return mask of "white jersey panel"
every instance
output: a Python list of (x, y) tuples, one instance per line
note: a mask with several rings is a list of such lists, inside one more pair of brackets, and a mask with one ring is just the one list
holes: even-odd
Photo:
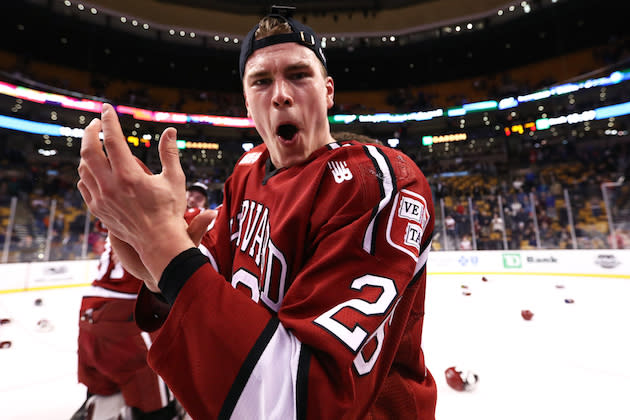
[(248, 381), (243, 390), (232, 414), (230, 419), (269, 419), (290, 420), (296, 418), (296, 387), (301, 345), (298, 339), (287, 331), (280, 323), (275, 332), (258, 361), (251, 374)]

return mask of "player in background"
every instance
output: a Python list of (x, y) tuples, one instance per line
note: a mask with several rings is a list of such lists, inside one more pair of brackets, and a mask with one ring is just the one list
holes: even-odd
[(201, 182), (195, 182), (188, 187), (186, 191), (186, 201), (188, 209), (194, 208), (205, 209), (208, 207), (208, 189), (207, 185)]
[(87, 397), (82, 407), (73, 415), (72, 420), (102, 420), (112, 418), (126, 420), (153, 419), (173, 419), (177, 416), (174, 398), (161, 378), (149, 367), (146, 358), (155, 335), (140, 330), (135, 323), (133, 313), (137, 294), (142, 282), (124, 270), (107, 237), (104, 251), (100, 256), (96, 277), (82, 299), (79, 320), (78, 353), (78, 381), (87, 386)]
[[(159, 146), (163, 172), (152, 177), (134, 163), (113, 107), (105, 104), (102, 119), (93, 121), (86, 129), (82, 143), (79, 188), (92, 213), (116, 223), (111, 234), (133, 251), (150, 275), (139, 294), (136, 309), (137, 323), (147, 330), (161, 330), (149, 354), (150, 364), (164, 379), (193, 418), (204, 419), (434, 419), (437, 386), (425, 365), (421, 345), (427, 260), (434, 226), (434, 212), (429, 185), (416, 164), (401, 152), (387, 147), (351, 141), (336, 142), (330, 133), (327, 112), (333, 105), (334, 85), (317, 38), (313, 30), (278, 10), (260, 21), (242, 42), (239, 65), (247, 110), (264, 142), (242, 156), (225, 185), (224, 200), (214, 224), (202, 239), (210, 258), (202, 255), (180, 218), (185, 179), (179, 160), (174, 128), (164, 130)], [(98, 138), (102, 128), (107, 156)]]
[[(97, 276), (82, 299), (79, 321), (78, 356), (78, 380), (88, 388), (86, 400), (80, 409), (73, 415), (72, 420), (100, 420), (120, 416), (121, 420), (166, 419), (183, 418), (183, 412), (162, 380), (147, 364), (146, 358), (155, 333), (150, 334), (142, 331), (137, 327), (133, 318), (133, 311), (137, 294), (142, 282), (123, 267), (112, 247), (109, 234), (106, 239), (105, 249), (100, 257)], [(207, 187), (201, 181), (188, 186), (186, 197), (187, 208), (184, 217), (189, 225), (199, 213), (204, 211), (207, 204)], [(97, 219), (97, 225), (103, 234), (108, 232)]]

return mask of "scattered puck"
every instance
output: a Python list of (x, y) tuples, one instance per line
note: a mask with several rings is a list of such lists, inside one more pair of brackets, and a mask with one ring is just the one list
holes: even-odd
[(573, 304), (574, 302), (574, 300), (569, 298), (564, 300), (565, 302), (565, 303), (569, 304)]
[(560, 289), (564, 289), (565, 287), (564, 285), (558, 284), (554, 286), (556, 287), (554, 288)]
[(43, 332), (48, 332), (52, 330), (53, 329), (53, 325), (52, 324), (49, 320), (45, 319), (40, 319), (37, 323), (37, 325), (38, 331)]
[(488, 280), (484, 275), (481, 280), (484, 282), (487, 282)]
[(464, 289), (468, 289), (468, 286), (466, 285), (461, 285), (461, 288)]
[(2, 318), (4, 319), (0, 319), (0, 325), (5, 325), (10, 323), (11, 321), (11, 320), (7, 318)]
[(521, 313), (522, 318), (528, 321), (531, 320), (534, 314), (529, 310), (522, 310)]
[(457, 391), (472, 391), (477, 383), (478, 381), (478, 375), (475, 374), (469, 371), (468, 372), (464, 372), (456, 367), (452, 366), (445, 370), (445, 375), (447, 384), (452, 388)]
[(34, 302), (35, 305), (37, 306), (41, 306), (43, 302), (41, 298), (37, 298)]
[(11, 341), (4, 341), (0, 342), (0, 349), (10, 348), (12, 344)]
[(471, 292), (469, 291), (465, 291), (461, 293), (465, 296), (470, 296), (471, 294)]

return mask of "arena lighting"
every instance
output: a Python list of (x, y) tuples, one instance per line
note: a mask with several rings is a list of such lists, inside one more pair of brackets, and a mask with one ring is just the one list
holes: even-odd
[(217, 143), (197, 141), (193, 141), (178, 139), (176, 142), (178, 149), (196, 149), (215, 150), (219, 150), (219, 144)]
[(150, 139), (148, 140), (144, 138), (140, 139), (138, 137), (134, 136), (128, 136), (127, 138), (127, 142), (137, 147), (142, 143), (143, 143), (146, 148), (150, 148)]
[(521, 134), (521, 135), (527, 132), (533, 132), (539, 129), (536, 122), (530, 122), (523, 124), (517, 124), (510, 127), (504, 127), (504, 131), (507, 137), (514, 133)]
[(457, 134), (452, 134), (433, 136), (422, 136), (422, 146), (429, 146), (433, 144), (442, 143), (447, 143), (454, 142), (463, 141), (467, 140), (467, 133), (455, 133)]
[(398, 146), (400, 142), (401, 141), (397, 138), (391, 138), (387, 140), (387, 144), (391, 147), (394, 148)]
[(0, 127), (23, 132), (54, 136), (61, 136), (60, 131), (61, 126), (56, 124), (43, 123), (26, 120), (0, 115)]
[[(542, 130), (547, 129), (553, 126), (563, 124), (573, 124), (590, 121), (596, 119), (597, 110), (589, 110), (581, 113), (575, 113), (563, 116), (556, 117), (550, 118), (543, 118), (536, 121), (535, 125), (537, 130)], [(630, 113), (630, 106), (626, 113), (619, 115), (624, 115)]]
[[(23, 132), (60, 137), (67, 137), (82, 138), (85, 129), (68, 127), (55, 124), (43, 123), (21, 119), (0, 115), (0, 128), (5, 128)], [(103, 132), (99, 133), (99, 137), (103, 140)]]
[(491, 100), (487, 101), (473, 103), (463, 105), (463, 109), (467, 112), (481, 111), (486, 110), (492, 110), (497, 109), (498, 104), (497, 101)]
[(511, 97), (509, 98), (505, 98), (500, 101), (498, 107), (499, 110), (509, 109), (510, 108), (518, 106), (519, 103), (515, 98)]
[[(193, 115), (155, 111), (124, 106), (116, 106), (117, 112), (129, 115), (138, 120), (173, 123), (190, 123), (211, 124), (216, 126), (240, 128), (251, 128), (255, 126), (250, 118), (203, 115)], [(39, 91), (14, 85), (0, 81), (0, 94), (43, 104), (59, 105), (65, 108), (100, 113), (104, 102), (73, 98), (63, 95)], [(512, 97), (501, 99), (498, 104), (498, 109), (505, 109), (518, 106), (520, 102), (526, 102), (548, 97), (552, 95), (561, 95), (583, 89), (620, 83), (630, 79), (630, 70), (612, 72), (609, 76), (596, 79), (591, 79), (581, 82), (561, 85), (529, 95), (520, 96), (516, 99)], [(381, 122), (396, 123), (407, 121), (424, 121), (445, 115), (442, 109), (406, 114), (345, 115), (343, 114), (329, 117), (329, 121), (334, 124), (344, 123), (348, 124), (355, 121), (377, 123)], [(448, 117), (459, 117), (467, 114), (467, 109), (474, 110), (496, 101), (483, 101), (478, 103), (467, 104), (460, 108), (452, 108), (447, 111)]]
[(53, 149), (49, 150), (42, 149), (38, 149), (38, 154), (48, 157), (56, 155), (58, 153), (57, 150)]
[(450, 117), (464, 116), (466, 114), (466, 110), (463, 108), (452, 108), (454, 109), (450, 109), (447, 111), (447, 115)]
[(353, 122), (359, 117), (356, 115), (350, 115), (338, 114), (331, 117), (329, 117), (329, 121), (333, 123), (341, 123), (348, 124)]
[(598, 120), (624, 115), (630, 114), (630, 102), (625, 102), (625, 103), (603, 107), (595, 109), (595, 119)]
[(443, 116), (443, 109), (437, 109), (432, 111), (420, 112), (416, 112), (405, 114), (397, 114), (381, 113), (369, 115), (358, 115), (359, 122), (364, 122), (379, 123), (383, 122), (392, 123), (399, 123), (409, 121), (424, 121)]

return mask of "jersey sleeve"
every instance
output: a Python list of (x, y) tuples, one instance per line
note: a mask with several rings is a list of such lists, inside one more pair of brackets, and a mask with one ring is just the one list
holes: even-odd
[[(173, 307), (149, 355), (150, 364), (166, 382), (193, 418), (279, 418), (283, 419), (362, 418), (367, 415), (391, 369), (411, 319), (423, 312), (425, 266), (433, 227), (433, 214), (430, 190), (424, 177), (412, 162), (373, 146), (365, 146), (361, 159), (348, 161), (349, 169), (358, 178), (356, 183), (341, 183), (330, 174), (323, 180), (318, 195), (319, 203), (311, 216), (314, 234), (309, 240), (310, 254), (289, 288), (277, 315), (253, 302), (246, 294), (236, 291), (220, 272), (223, 258), (216, 256), (214, 265), (192, 255), (178, 257), (169, 264), (159, 286), (180, 284), (176, 293), (165, 292)], [(426, 417), (419, 415), (413, 418), (430, 418), (432, 411), (427, 409)], [(210, 247), (209, 254), (223, 252)]]

